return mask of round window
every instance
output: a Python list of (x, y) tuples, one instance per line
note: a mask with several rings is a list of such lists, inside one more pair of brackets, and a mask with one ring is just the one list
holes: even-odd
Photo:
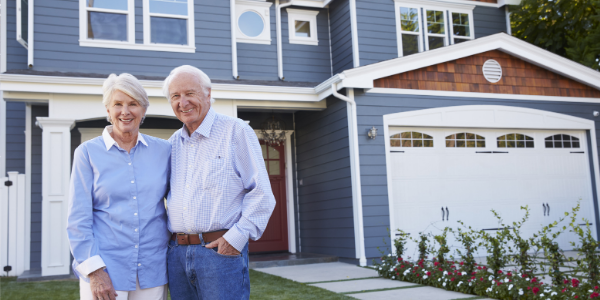
[(249, 37), (257, 37), (263, 32), (264, 28), (264, 23), (262, 17), (257, 13), (253, 11), (247, 11), (242, 13), (238, 21), (238, 25), (243, 34)]

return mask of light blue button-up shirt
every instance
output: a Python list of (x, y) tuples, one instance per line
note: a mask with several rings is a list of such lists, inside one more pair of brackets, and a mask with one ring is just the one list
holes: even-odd
[(202, 123), (190, 136), (185, 126), (173, 134), (169, 140), (172, 144), (171, 165), (171, 188), (167, 199), (170, 231), (180, 233), (200, 233), (226, 229), (230, 229), (223, 237), (240, 252), (250, 239), (257, 240), (263, 234), (275, 205), (275, 202), (258, 139), (252, 128), (242, 120), (216, 113), (211, 107)]
[(166, 255), (169, 237), (164, 199), (168, 189), (168, 179), (170, 171), (170, 145), (167, 141), (139, 133), (137, 144), (128, 153), (116, 143), (109, 133), (113, 128), (109, 125), (104, 131), (102, 136), (83, 143), (75, 150), (71, 180), (67, 231), (74, 260), (73, 267), (78, 276), (89, 282), (88, 274), (105, 266), (115, 290), (128, 291), (136, 290), (136, 275), (142, 289), (163, 285), (167, 283)]

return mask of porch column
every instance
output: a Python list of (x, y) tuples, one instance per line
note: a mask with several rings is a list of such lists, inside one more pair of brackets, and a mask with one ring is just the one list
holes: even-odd
[(71, 163), (71, 140), (70, 131), (75, 125), (75, 119), (63, 119), (43, 117), (37, 117), (37, 123), (42, 130), (42, 231), (41, 260), (42, 276), (65, 275), (70, 274), (70, 253), (68, 239), (66, 231)]

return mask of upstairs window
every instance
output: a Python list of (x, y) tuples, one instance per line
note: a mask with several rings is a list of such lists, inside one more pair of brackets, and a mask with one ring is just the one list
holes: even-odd
[(288, 21), (289, 43), (292, 44), (318, 45), (317, 22), (316, 18), (319, 12), (320, 11), (291, 9), (286, 9), (288, 16)]
[(237, 42), (245, 43), (264, 44), (271, 45), (270, 12), (271, 2), (240, 0), (236, 0), (236, 18), (237, 22), (236, 37)]
[(419, 2), (408, 0), (395, 0), (398, 53), (399, 57), (408, 55), (427, 50), (431, 50), (473, 39), (474, 35), (473, 20), (473, 12), (474, 6), (466, 4), (443, 3), (424, 0)]
[(400, 32), (398, 42), (398, 47), (404, 56), (414, 54), (422, 51), (421, 26), (421, 11), (419, 7), (401, 6), (399, 9), (399, 18), (397, 18), (398, 23), (397, 26)]
[(580, 142), (579, 138), (572, 136), (564, 134), (558, 134), (545, 138), (545, 148), (580, 148)]
[(144, 44), (164, 44), (181, 45), (185, 46), (194, 44), (194, 36), (189, 33), (193, 33), (193, 0), (144, 0)]
[(534, 148), (534, 140), (532, 137), (522, 134), (516, 133), (512, 133), (501, 136), (497, 138), (497, 144), (498, 148)]
[(143, 33), (143, 41), (136, 43), (135, 6), (136, 0), (80, 0), (80, 46), (138, 50), (144, 50), (195, 53), (193, 6), (193, 0), (141, 0), (143, 28), (136, 28)]
[(433, 147), (433, 137), (429, 135), (419, 132), (404, 132), (390, 136), (390, 146), (393, 147)]

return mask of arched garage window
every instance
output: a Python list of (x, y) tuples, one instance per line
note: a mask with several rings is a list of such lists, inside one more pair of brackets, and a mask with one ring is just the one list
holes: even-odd
[(417, 132), (411, 132), (407, 131), (409, 132), (404, 132), (390, 136), (390, 146), (393, 147), (433, 147), (433, 137), (429, 135), (423, 133)]
[(498, 148), (534, 148), (534, 140), (532, 137), (522, 134), (516, 133), (507, 134), (499, 137), (497, 139)]
[(558, 134), (545, 138), (545, 147), (548, 148), (580, 148), (580, 143), (579, 138), (564, 134)]
[(469, 148), (485, 148), (485, 137), (472, 133), (464, 133), (458, 133), (450, 135), (446, 137), (446, 147)]

